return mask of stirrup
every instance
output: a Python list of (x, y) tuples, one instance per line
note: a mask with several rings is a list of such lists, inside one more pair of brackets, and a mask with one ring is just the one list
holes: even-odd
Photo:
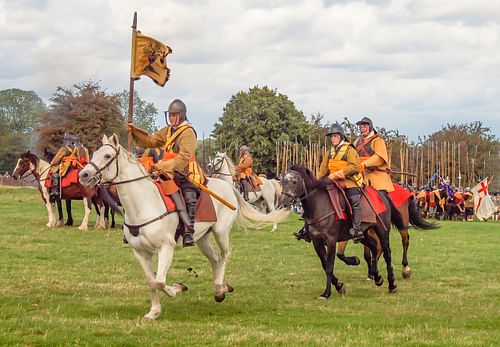
[(360, 242), (364, 237), (364, 235), (360, 230), (360, 233), (356, 233), (355, 229), (353, 228), (351, 228), (350, 231), (350, 233), (352, 237), (354, 243), (356, 244)]
[(190, 247), (195, 245), (195, 243), (191, 232), (185, 232), (185, 233), (183, 236), (183, 247)]

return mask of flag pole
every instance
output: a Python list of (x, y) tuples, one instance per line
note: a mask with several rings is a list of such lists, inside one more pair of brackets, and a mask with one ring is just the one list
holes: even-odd
[[(132, 37), (131, 60), (130, 82), (129, 87), (129, 99), (128, 116), (127, 123), (133, 123), (133, 110), (134, 86), (135, 78), (134, 73), (135, 51), (135, 37), (137, 26), (137, 12), (134, 12), (132, 28)], [(128, 132), (128, 151), (131, 152), (132, 142), (132, 134)]]

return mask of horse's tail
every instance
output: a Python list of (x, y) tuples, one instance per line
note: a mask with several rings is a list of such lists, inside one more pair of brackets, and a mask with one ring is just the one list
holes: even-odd
[(409, 200), (409, 204), (408, 208), (409, 212), (409, 218), (410, 222), (414, 227), (419, 229), (428, 230), (435, 229), (439, 227), (438, 225), (432, 222), (429, 222), (424, 219), (419, 212), (416, 204), (414, 200), (410, 198)]
[(287, 210), (281, 209), (275, 210), (267, 214), (261, 212), (257, 210), (254, 206), (247, 202), (235, 187), (232, 187), (235, 195), (239, 204), (237, 219), (238, 224), (245, 228), (251, 227), (254, 228), (259, 228), (265, 225), (270, 225), (275, 223), (279, 223), (286, 220), (290, 212)]
[(401, 213), (398, 209), (394, 204), (389, 195), (388, 193), (387, 195), (387, 199), (389, 203), (391, 212), (391, 223), (395, 225), (398, 230), (404, 230), (408, 229), (408, 225), (404, 225), (406, 224)]

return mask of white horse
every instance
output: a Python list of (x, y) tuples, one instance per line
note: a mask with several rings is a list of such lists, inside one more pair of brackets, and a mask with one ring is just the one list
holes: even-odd
[[(277, 183), (262, 177), (258, 177), (262, 180), (261, 191), (248, 191), (248, 202), (258, 206), (265, 205), (263, 211), (273, 212), (275, 209), (275, 205), (279, 198), (277, 191)], [(212, 177), (218, 178), (225, 181), (231, 185), (234, 184), (233, 178), (236, 173), (236, 166), (225, 152), (218, 152), (213, 160), (208, 163), (207, 166), (208, 170), (212, 172)], [(275, 231), (277, 228), (277, 223), (274, 223), (271, 231)]]
[[(177, 213), (168, 213), (159, 190), (150, 176), (136, 158), (119, 144), (118, 136), (114, 133), (111, 137), (103, 136), (103, 145), (93, 155), (91, 161), (79, 174), (80, 182), (90, 187), (104, 183), (116, 186), (119, 198), (125, 211), (124, 218), (124, 234), (133, 251), (134, 255), (142, 267), (150, 289), (152, 305), (150, 311), (143, 317), (147, 319), (155, 319), (161, 314), (161, 306), (158, 294), (159, 289), (171, 297), (188, 289), (182, 284), (166, 285), (166, 277), (173, 257), (176, 244), (175, 235), (179, 219)], [(272, 214), (262, 214), (245, 201), (236, 191), (234, 187), (219, 179), (209, 178), (207, 187), (237, 208), (233, 211), (212, 197), (217, 217), (217, 222), (195, 222), (194, 239), (200, 250), (209, 260), (212, 267), (215, 298), (217, 302), (223, 301), (227, 292), (233, 292), (233, 287), (224, 283), (225, 270), (231, 251), (229, 236), (233, 223), (237, 221), (245, 225), (255, 222), (271, 223), (284, 220), (288, 215), (288, 211), (278, 210)], [(210, 241), (210, 229), (220, 249), (220, 256), (214, 249)], [(158, 253), (158, 264), (156, 274), (154, 270), (153, 257), (154, 253)]]
[[(45, 181), (50, 171), (50, 164), (44, 160), (39, 158), (35, 154), (28, 152), (22, 154), (18, 160), (15, 168), (13, 172), (13, 177), (16, 179), (23, 176), (27, 172), (31, 173), (35, 178), (38, 183), (38, 187), (47, 210), (48, 216), (48, 223), (45, 225), (50, 228), (55, 227), (62, 226), (62, 220), (57, 220), (54, 208), (54, 204), (50, 202), (49, 196), (49, 192), (45, 185)], [(78, 229), (81, 230), (88, 230), (88, 222), (91, 210), (90, 205), (91, 200), (84, 196), (83, 195), (84, 213), (84, 217)], [(104, 218), (104, 208), (102, 207), (96, 222), (95, 228), (106, 228), (106, 224)]]

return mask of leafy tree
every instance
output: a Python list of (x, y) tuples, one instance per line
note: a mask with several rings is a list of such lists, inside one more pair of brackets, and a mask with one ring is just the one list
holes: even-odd
[(50, 111), (43, 116), (40, 127), (38, 129), (40, 137), (37, 147), (41, 152), (45, 148), (55, 151), (61, 146), (65, 132), (77, 135), (81, 141), (91, 152), (100, 147), (102, 135), (105, 134), (109, 135), (113, 133), (121, 134), (122, 138), (126, 136), (121, 118), (120, 107), (118, 99), (114, 96), (109, 95), (103, 91), (97, 82), (89, 81), (73, 85), (73, 89), (58, 87), (55, 93), (51, 99), (52, 103), (50, 107)]
[(307, 137), (309, 124), (301, 111), (297, 110), (294, 104), (286, 96), (266, 87), (255, 86), (247, 92), (239, 92), (233, 96), (223, 109), (223, 115), (219, 118), (219, 122), (215, 124), (213, 134), (220, 148), (230, 152), (235, 155), (239, 147), (244, 144), (249, 146), (254, 157), (255, 161), (254, 169), (258, 172), (272, 172), (275, 165), (274, 154), (276, 142), (291, 141), (304, 141)]
[[(427, 137), (425, 141), (428, 144), (433, 141), (443, 142), (448, 141), (454, 141), (456, 145), (460, 144), (461, 150), (460, 159), (462, 163), (469, 161), (469, 171), (472, 178), (471, 185), (476, 183), (485, 177), (490, 177), (494, 174), (500, 172), (500, 164), (498, 158), (500, 151), (500, 141), (491, 133), (491, 129), (484, 126), (479, 120), (474, 122), (459, 124), (447, 124), (438, 131)], [(492, 190), (499, 190), (498, 177), (493, 182)]]
[(40, 97), (35, 92), (16, 89), (8, 89), (0, 91), (0, 117), (9, 133), (32, 133), (33, 129), (36, 128), (43, 113), (47, 110), (46, 106)]
[[(137, 91), (134, 91), (134, 101), (133, 120), (135, 125), (151, 133), (159, 130), (155, 122), (156, 115), (158, 114), (158, 111), (154, 104), (145, 101), (141, 99)], [(129, 96), (131, 94), (126, 89), (121, 92), (113, 95), (117, 98), (119, 102), (121, 115), (123, 122), (126, 122), (128, 118)]]
[(27, 147), (29, 138), (24, 134), (20, 133), (16, 133), (10, 132), (6, 123), (3, 119), (0, 118), (0, 175), (7, 171), (11, 174), (15, 167), (16, 161), (19, 156), (25, 149)]

